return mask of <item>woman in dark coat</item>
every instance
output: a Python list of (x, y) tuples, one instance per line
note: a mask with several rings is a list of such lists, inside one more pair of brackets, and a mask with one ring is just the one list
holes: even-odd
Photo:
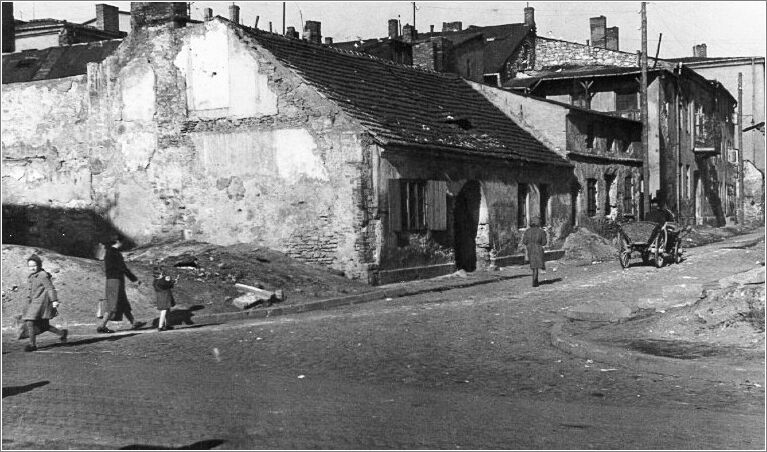
[(125, 290), (125, 277), (138, 284), (141, 284), (136, 277), (127, 267), (119, 250), (123, 244), (123, 239), (119, 235), (113, 238), (111, 246), (107, 247), (104, 259), (104, 264), (106, 279), (106, 298), (104, 310), (107, 314), (104, 319), (102, 324), (97, 328), (97, 332), (102, 333), (112, 333), (114, 332), (106, 327), (108, 320), (118, 321), (122, 320), (123, 315), (131, 323), (132, 329), (139, 329), (143, 324), (143, 322), (135, 322), (131, 310)]
[(545, 269), (543, 247), (547, 242), (547, 235), (545, 231), (539, 227), (540, 220), (535, 216), (531, 221), (529, 227), (525, 232), (523, 236), (522, 243), (526, 246), (530, 265), (532, 272), (532, 286), (535, 287), (539, 286), (538, 279), (539, 269)]
[(66, 342), (68, 331), (64, 329), (60, 330), (49, 324), (50, 320), (54, 317), (59, 304), (56, 291), (51, 281), (51, 275), (42, 268), (42, 259), (34, 254), (28, 258), (27, 265), (30, 273), (28, 277), (29, 289), (28, 303), (22, 316), (29, 338), (29, 344), (25, 347), (25, 351), (30, 352), (37, 350), (36, 343), (36, 335), (48, 331), (60, 336), (60, 342)]

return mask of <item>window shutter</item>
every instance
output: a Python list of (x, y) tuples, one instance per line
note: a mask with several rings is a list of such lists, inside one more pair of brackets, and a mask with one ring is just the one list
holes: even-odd
[(427, 224), (429, 229), (439, 231), (443, 231), (447, 229), (447, 223), (446, 200), (447, 189), (445, 181), (435, 181), (429, 180), (427, 183)]
[(388, 202), (390, 226), (392, 231), (402, 231), (402, 215), (401, 202), (400, 179), (388, 179)]

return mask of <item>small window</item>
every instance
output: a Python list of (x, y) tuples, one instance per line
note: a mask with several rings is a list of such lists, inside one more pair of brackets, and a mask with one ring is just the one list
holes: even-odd
[(587, 216), (592, 217), (596, 215), (597, 209), (597, 198), (596, 200), (597, 192), (597, 183), (596, 179), (587, 179)]
[(426, 202), (425, 195), (425, 181), (419, 180), (405, 180), (403, 184), (401, 192), (401, 205), (403, 209), (403, 230), (414, 231), (421, 231), (426, 229), (426, 219), (425, 214), (426, 210), (425, 206)]
[(523, 184), (519, 183), (518, 186), (517, 216), (517, 224), (518, 228), (523, 228), (527, 227), (527, 217), (528, 211), (527, 206), (529, 189), (527, 184)]
[(586, 143), (586, 148), (589, 149), (593, 149), (594, 145), (595, 134), (594, 131), (594, 125), (592, 124), (588, 124), (587, 128)]
[(539, 212), (540, 222), (540, 226), (545, 226), (547, 223), (547, 215), (550, 197), (548, 185), (542, 184), (540, 186), (540, 207)]
[[(605, 193), (604, 200), (605, 198), (604, 211), (605, 216), (612, 214), (612, 205), (613, 199), (611, 199), (611, 192), (615, 188), (613, 185), (615, 181), (615, 176), (605, 174)], [(615, 196), (617, 199), (617, 192)]]

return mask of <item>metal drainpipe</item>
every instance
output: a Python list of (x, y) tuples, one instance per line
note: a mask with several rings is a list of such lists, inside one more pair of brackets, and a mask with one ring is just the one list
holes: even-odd
[(679, 75), (675, 71), (673, 80), (674, 90), (674, 104), (675, 118), (676, 138), (675, 142), (676, 162), (676, 218), (678, 222), (681, 222), (681, 215), (682, 211), (681, 206), (681, 185), (683, 182), (681, 175), (681, 144), (680, 140), (681, 136), (680, 132), (681, 128), (680, 118), (679, 97)]

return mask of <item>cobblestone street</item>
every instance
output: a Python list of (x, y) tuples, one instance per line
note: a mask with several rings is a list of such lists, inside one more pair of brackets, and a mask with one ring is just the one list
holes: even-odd
[(568, 307), (598, 298), (635, 298), (658, 292), (663, 285), (707, 281), (753, 268), (764, 255), (764, 242), (752, 248), (733, 248), (724, 243), (691, 249), (685, 263), (659, 268), (636, 266), (622, 272), (617, 261), (582, 267), (552, 265), (546, 277), (552, 282), (533, 290), (528, 276), (491, 284), (270, 319), (186, 328), (160, 334), (150, 330), (111, 336), (75, 335), (66, 346), (52, 344), (55, 338), (42, 336), (38, 353), (23, 353), (21, 343), (3, 336), (3, 448), (217, 448), (229, 449), (352, 448), (659, 449), (764, 449), (764, 375), (755, 387), (726, 377), (714, 380), (680, 371), (670, 359), (651, 371), (570, 355), (551, 346), (551, 327)]

